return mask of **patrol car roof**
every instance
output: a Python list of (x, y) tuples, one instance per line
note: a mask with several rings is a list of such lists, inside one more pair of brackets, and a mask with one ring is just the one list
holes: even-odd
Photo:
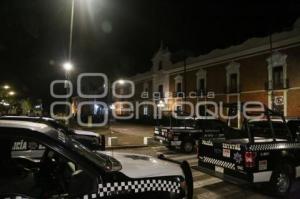
[(1, 120), (0, 118), (0, 127), (17, 128), (27, 129), (30, 130), (38, 132), (45, 133), (50, 132), (48, 131), (52, 130), (54, 129), (45, 124), (33, 122), (24, 121), (16, 120)]
[(37, 119), (49, 120), (53, 120), (54, 122), (54, 119), (49, 117), (40, 117), (26, 116), (3, 116), (1, 117), (0, 118), (1, 119), (34, 119), (39, 120)]

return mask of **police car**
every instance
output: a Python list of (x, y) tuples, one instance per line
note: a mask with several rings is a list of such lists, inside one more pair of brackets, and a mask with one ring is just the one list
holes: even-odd
[(68, 127), (64, 125), (58, 121), (52, 118), (46, 117), (39, 117), (19, 116), (2, 116), (1, 118), (0, 116), (0, 120), (12, 120), (25, 121), (29, 121), (47, 124), (56, 129), (59, 130), (64, 133), (67, 134), (74, 139), (75, 139), (85, 146), (92, 150), (105, 150), (105, 140), (104, 136), (100, 137), (99, 134), (89, 131), (73, 129)]
[[(140, 155), (125, 153), (103, 152), (101, 151), (93, 152), (88, 149), (75, 140), (58, 130), (48, 125), (35, 122), (17, 121), (0, 120), (0, 198), (82, 198), (86, 199), (91, 198), (164, 198), (192, 198), (192, 186), (189, 166), (185, 161), (181, 166), (149, 156)], [(31, 156), (30, 151), (41, 150), (40, 156)], [(21, 156), (17, 153), (22, 150), (28, 152), (28, 156)], [(14, 145), (23, 141), (22, 147)]]
[(180, 149), (186, 153), (190, 153), (194, 151), (194, 147), (198, 139), (203, 138), (218, 138), (223, 137), (228, 134), (229, 129), (226, 123), (219, 120), (210, 118), (204, 119), (187, 118), (181, 121), (183, 122), (178, 126), (156, 126), (154, 132), (154, 139), (158, 141), (166, 146), (171, 149), (173, 148)]
[[(236, 184), (267, 183), (271, 189), (273, 193), (283, 196), (288, 194), (294, 180), (300, 176), (300, 141), (291, 132), (287, 124), (283, 115), (266, 109), (264, 113), (266, 117), (264, 124), (270, 125), (266, 128), (257, 128), (253, 126), (254, 122), (250, 123), (246, 121), (244, 131), (242, 129), (239, 134), (240, 138), (233, 139), (205, 140), (206, 139), (199, 140), (198, 155), (199, 160), (198, 165), (198, 170)], [(281, 129), (275, 125), (280, 118)]]

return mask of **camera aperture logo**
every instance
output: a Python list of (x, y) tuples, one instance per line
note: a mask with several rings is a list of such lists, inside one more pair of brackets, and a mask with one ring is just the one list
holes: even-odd
[[(153, 119), (161, 119), (164, 111), (171, 112), (171, 116), (177, 119), (195, 118), (200, 119), (214, 119), (221, 118), (225, 120), (237, 119), (242, 112), (244, 118), (251, 119), (264, 118), (264, 105), (258, 101), (249, 101), (242, 104), (237, 102), (237, 111), (232, 114), (224, 114), (225, 110), (223, 101), (218, 103), (212, 100), (216, 97), (214, 92), (207, 92), (204, 96), (203, 92), (200, 96), (195, 92), (188, 92), (186, 98), (184, 92), (177, 93), (168, 92), (164, 93), (153, 91), (151, 96), (148, 91), (143, 91), (137, 96), (135, 92), (135, 83), (130, 80), (117, 80), (109, 83), (107, 75), (103, 73), (82, 73), (77, 77), (76, 86), (77, 90), (76, 103), (70, 101), (74, 91), (74, 86), (70, 80), (54, 80), (50, 85), (50, 93), (52, 97), (59, 100), (52, 103), (50, 107), (50, 114), (53, 119), (69, 121), (72, 118), (76, 118), (79, 125), (87, 127), (101, 127), (107, 125), (110, 117), (121, 120), (140, 119), (141, 111), (148, 114), (148, 109), (152, 110)], [(94, 81), (93, 77), (99, 79), (102, 84), (96, 85), (95, 90), (91, 90), (87, 93), (83, 92), (83, 88), (86, 87), (84, 79)], [(192, 99), (206, 98), (205, 100), (194, 103), (190, 101), (179, 101), (173, 100), (172, 104), (169, 99), (174, 99), (178, 97)], [(63, 84), (66, 94), (59, 94), (55, 93), (54, 88), (59, 84)], [(66, 110), (62, 113), (54, 110), (59, 106), (64, 106)], [(87, 115), (98, 118), (97, 122), (92, 121), (87, 121)], [(183, 106), (186, 111), (184, 115), (179, 114)], [(201, 115), (199, 110), (204, 107), (205, 114)], [(254, 116), (249, 114), (249, 112), (258, 112), (259, 114)], [(147, 107), (147, 111), (143, 110), (143, 107)], [(135, 97), (143, 100), (134, 100)]]

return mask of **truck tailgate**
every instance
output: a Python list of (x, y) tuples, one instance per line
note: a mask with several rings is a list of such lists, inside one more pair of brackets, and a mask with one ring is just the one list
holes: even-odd
[(231, 144), (224, 142), (220, 141), (200, 140), (199, 144), (198, 153), (199, 163), (198, 165), (201, 170), (211, 175), (236, 183), (248, 182), (252, 180), (252, 177), (248, 173), (244, 167), (244, 151), (245, 146), (238, 144)]

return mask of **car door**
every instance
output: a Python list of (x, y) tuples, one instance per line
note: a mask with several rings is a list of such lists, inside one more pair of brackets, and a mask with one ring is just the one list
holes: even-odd
[[(80, 197), (85, 194), (96, 193), (97, 187), (97, 176), (91, 175), (81, 163), (67, 156), (56, 148), (63, 149), (59, 145), (51, 145), (56, 142), (50, 143), (43, 139), (39, 139), (44, 136), (34, 136), (34, 133), (29, 130), (15, 129), (11, 128), (1, 129), (0, 128), (1, 133), (4, 129), (9, 134), (5, 136), (0, 136), (0, 145), (2, 160), (0, 166), (1, 166), (0, 195), (5, 193), (18, 194), (23, 194), (30, 197), (37, 198), (49, 198)], [(41, 134), (37, 132), (36, 135)]]

